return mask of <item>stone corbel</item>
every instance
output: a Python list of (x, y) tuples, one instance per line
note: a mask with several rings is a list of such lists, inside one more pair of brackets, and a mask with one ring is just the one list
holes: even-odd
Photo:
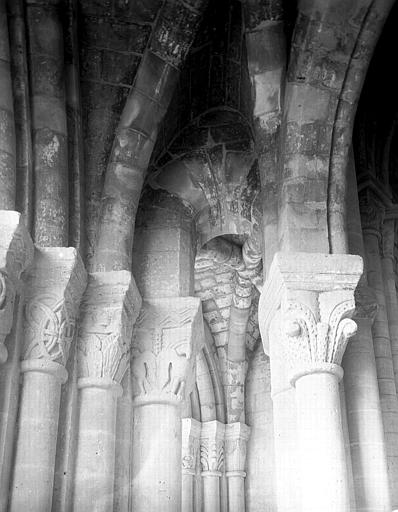
[(225, 426), (226, 425), (218, 421), (215, 420), (202, 423), (202, 428), (200, 438), (200, 459), (202, 472), (202, 476), (212, 476), (221, 477), (224, 466), (224, 446)]
[(0, 210), (0, 215), (0, 363), (4, 363), (7, 359), (7, 350), (4, 344), (6, 338), (12, 328), (14, 313), (14, 306), (16, 293), (20, 292), (22, 286), (21, 275), (31, 264), (33, 260), (33, 244), (27, 230), (24, 225), (20, 214), (13, 211)]
[(142, 309), (134, 328), (132, 347), (132, 365), (134, 404), (139, 405), (150, 403), (170, 403), (178, 405), (187, 397), (192, 390), (195, 383), (195, 363), (197, 354), (203, 346), (204, 338), (202, 312), (200, 299), (189, 297), (175, 297), (177, 298), (148, 299), (143, 302)]
[(245, 477), (246, 453), (247, 443), (250, 436), (250, 427), (243, 423), (238, 422), (225, 425), (225, 463), (226, 477), (235, 476)]
[(281, 342), (290, 380), (293, 386), (298, 377), (315, 372), (328, 372), (335, 373), (341, 378), (343, 372), (340, 365), (348, 340), (356, 331), (356, 324), (351, 318), (355, 309), (354, 292), (363, 270), (362, 260), (359, 256), (330, 254), (292, 253), (277, 253), (271, 266), (269, 277), (262, 293), (259, 305), (259, 321), (262, 338), (267, 350), (269, 342)]
[(141, 308), (141, 298), (133, 277), (129, 271), (92, 272), (88, 277), (88, 285), (82, 301), (78, 333), (78, 359), (79, 377), (78, 384), (79, 388), (93, 386), (112, 387), (121, 391), (120, 384), (130, 362), (132, 330)]
[(36, 371), (56, 374), (63, 383), (67, 378), (65, 367), (69, 355), (69, 351), (75, 332), (76, 319), (83, 293), (86, 286), (86, 271), (77, 250), (73, 248), (36, 248), (32, 267), (29, 272), (26, 279), (26, 297), (24, 311), (24, 344), (21, 368), (22, 372), (31, 371)]
[(191, 418), (184, 418), (182, 421), (182, 474), (195, 475), (196, 471), (199, 449), (201, 427), (201, 423)]

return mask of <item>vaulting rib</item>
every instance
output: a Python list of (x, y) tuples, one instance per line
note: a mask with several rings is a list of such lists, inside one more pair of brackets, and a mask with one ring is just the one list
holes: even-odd
[(92, 264), (92, 270), (97, 271), (131, 269), (131, 255), (136, 212), (148, 165), (157, 136), (158, 127), (165, 114), (178, 80), (180, 70), (195, 36), (200, 19), (207, 3), (207, 0), (166, 0), (157, 19), (150, 42), (139, 67), (135, 81), (121, 116), (107, 167), (100, 208), (99, 220)]

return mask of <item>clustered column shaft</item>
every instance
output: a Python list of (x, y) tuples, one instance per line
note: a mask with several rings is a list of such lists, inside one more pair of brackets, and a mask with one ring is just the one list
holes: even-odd
[(383, 420), (390, 486), (390, 490), (393, 508), (398, 506), (398, 489), (396, 485), (398, 478), (398, 457), (396, 453), (396, 448), (398, 441), (398, 400), (394, 372), (385, 290), (385, 284), (383, 280), (383, 269), (381, 258), (382, 227), (385, 213), (385, 208), (381, 200), (370, 190), (365, 190), (360, 193), (360, 200), (361, 218), (365, 251), (365, 263), (368, 283), (374, 292), (377, 300), (378, 308), (372, 328), (376, 367)]
[(9, 40), (8, 19), (6, 11), (6, 0), (0, 0), (0, 209), (11, 210), (15, 209), (16, 185), (16, 147), (12, 83), (10, 65), (10, 55)]

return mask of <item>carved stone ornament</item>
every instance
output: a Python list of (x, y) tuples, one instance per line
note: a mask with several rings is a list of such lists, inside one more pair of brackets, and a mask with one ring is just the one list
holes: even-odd
[(335, 255), (300, 253), (277, 253), (272, 264), (269, 277), (262, 294), (259, 306), (259, 319), (262, 338), (269, 343), (281, 343), (292, 384), (302, 375), (318, 371), (335, 371), (341, 378), (342, 372), (340, 365), (348, 340), (356, 331), (356, 324), (351, 318), (355, 308), (354, 292), (363, 270), (362, 260), (359, 256), (347, 255)]
[(76, 249), (72, 248), (36, 248), (33, 265), (27, 276), (26, 291), (26, 297), (24, 309), (24, 348), (22, 356), (24, 361), (31, 360), (43, 359), (65, 365), (69, 355), (69, 351), (75, 332), (76, 319), (83, 293), (86, 286), (87, 278), (83, 263)]
[(382, 245), (381, 243), (382, 250), (382, 254), (383, 258), (389, 258), (393, 260), (394, 258), (395, 231), (395, 219), (389, 219), (384, 221), (382, 229)]
[(221, 476), (224, 466), (224, 447), (225, 425), (215, 420), (202, 423), (202, 427), (200, 439), (200, 460), (202, 472), (208, 476), (214, 476), (218, 477)]
[(355, 291), (355, 300), (356, 308), (355, 312), (353, 316), (354, 319), (363, 319), (368, 318), (373, 322), (376, 316), (378, 309), (378, 304), (376, 295), (373, 289), (361, 283), (361, 280)]
[(87, 287), (82, 303), (78, 331), (78, 362), (80, 379), (104, 379), (120, 383), (130, 362), (132, 330), (141, 308), (141, 298), (133, 277), (129, 271), (112, 271), (110, 272), (99, 272), (89, 274)]
[(191, 418), (184, 418), (182, 421), (182, 474), (188, 474), (195, 475), (198, 457), (201, 427), (201, 423)]
[(245, 477), (246, 453), (247, 443), (250, 436), (250, 427), (243, 423), (238, 422), (227, 424), (225, 428), (225, 456), (226, 476), (240, 476)]
[(381, 235), (385, 212), (385, 207), (382, 202), (374, 192), (370, 188), (366, 188), (359, 192), (359, 204), (361, 219), (362, 229), (368, 231), (374, 231), (376, 235)]
[(149, 299), (144, 301), (141, 312), (134, 328), (132, 348), (133, 356), (132, 362), (133, 384), (133, 392), (136, 404), (150, 402), (167, 402), (178, 403), (182, 402), (192, 389), (195, 381), (195, 367), (196, 355), (203, 346), (204, 338), (201, 304), (200, 299), (191, 297), (175, 297), (177, 298)]
[(12, 328), (14, 312), (15, 295), (22, 285), (20, 278), (22, 272), (31, 265), (33, 258), (33, 244), (18, 212), (10, 211), (0, 210), (0, 363), (6, 362), (7, 356), (7, 350), (4, 344), (6, 338)]

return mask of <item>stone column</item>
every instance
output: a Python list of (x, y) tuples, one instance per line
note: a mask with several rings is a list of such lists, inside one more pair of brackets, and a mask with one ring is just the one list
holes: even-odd
[(260, 299), (259, 319), (262, 338), (270, 344), (282, 344), (289, 378), (296, 391), (296, 408), (300, 453), (298, 470), (301, 482), (302, 498), (301, 509), (306, 512), (349, 512), (349, 491), (339, 391), (339, 382), (344, 374), (340, 365), (348, 340), (356, 331), (356, 323), (349, 318), (355, 308), (354, 291), (362, 272), (362, 259), (357, 256), (302, 253), (276, 253), (269, 275)]
[(390, 336), (392, 357), (396, 388), (398, 391), (398, 305), (397, 292), (395, 283), (394, 260), (395, 226), (395, 218), (388, 219), (386, 218), (383, 223), (382, 231), (381, 260), (387, 315)]
[(30, 512), (41, 512), (45, 510), (51, 510), (59, 413), (61, 386), (67, 379), (66, 364), (75, 330), (75, 319), (86, 282), (86, 274), (81, 260), (76, 250), (72, 248), (42, 248), (35, 251), (34, 264), (27, 277), (26, 292), (26, 301), (24, 311), (24, 345), (21, 368), (23, 374), (13, 479), (12, 483), (9, 510), (15, 512), (28, 508)]
[(382, 416), (381, 411), (372, 336), (372, 326), (377, 310), (377, 302), (373, 290), (363, 285), (359, 285), (356, 291), (356, 309), (354, 317), (358, 327), (357, 334), (353, 336), (346, 350), (343, 361), (347, 414), (355, 492), (358, 511), (391, 512), (391, 507)]
[(11, 210), (15, 209), (16, 187), (16, 144), (14, 114), (14, 105), (10, 64), (9, 32), (8, 27), (8, 19), (6, 7), (6, 0), (0, 0), (0, 209)]
[(380, 198), (371, 189), (365, 189), (360, 192), (359, 201), (365, 253), (365, 265), (369, 287), (373, 289), (378, 303), (378, 308), (372, 328), (374, 350), (379, 391), (385, 437), (385, 442), (389, 475), (391, 499), (393, 508), (398, 508), (398, 487), (396, 483), (398, 479), (398, 403), (393, 364), (393, 360), (383, 276), (383, 270), (381, 260), (381, 235), (383, 222), (385, 214), (385, 209)]
[(246, 448), (250, 435), (250, 427), (242, 423), (237, 422), (226, 425), (225, 430), (225, 461), (226, 475), (228, 482), (228, 512), (245, 512), (245, 480), (246, 474), (245, 470), (246, 460)]
[(203, 490), (203, 512), (220, 512), (221, 508), (220, 486), (222, 474), (224, 467), (224, 447), (225, 425), (215, 420), (202, 423), (202, 428), (200, 442), (200, 458), (202, 473), (201, 471)]
[(33, 258), (33, 244), (27, 231), (21, 220), (21, 215), (13, 211), (0, 211), (0, 461), (0, 512), (6, 512), (8, 504), (8, 497), (14, 441), (15, 425), (18, 407), (20, 354), (21, 346), (21, 319), (24, 285), (20, 274), (31, 265)]
[(93, 510), (100, 512), (108, 512), (113, 510), (114, 494), (117, 398), (122, 394), (121, 381), (129, 364), (132, 329), (140, 309), (141, 299), (131, 273), (127, 271), (115, 271), (89, 274), (88, 285), (82, 303), (78, 334), (79, 408), (78, 437), (75, 476), (73, 512), (82, 512)]
[(134, 414), (133, 454), (132, 469), (132, 509), (136, 512), (180, 512), (182, 491), (181, 458), (182, 454), (181, 413), (181, 404), (192, 390), (195, 383), (195, 367), (196, 355), (202, 347), (204, 338), (201, 305), (200, 299), (189, 297), (172, 297), (163, 299), (148, 299), (143, 302), (142, 310), (134, 328), (132, 370), (133, 374)]
[(196, 474), (197, 462), (199, 450), (199, 444), (201, 428), (201, 423), (191, 418), (184, 418), (182, 421), (182, 494), (181, 504), (182, 502), (181, 510), (184, 512), (194, 512), (195, 508), (195, 494)]
[(63, 26), (64, 4), (61, 0), (37, 0), (26, 2), (26, 15), (28, 31), (29, 63), (32, 113), (32, 137), (34, 160), (33, 164), (35, 185), (33, 230), (35, 242), (41, 246), (68, 246), (69, 198), (69, 178), (67, 128), (65, 93), (65, 75)]

